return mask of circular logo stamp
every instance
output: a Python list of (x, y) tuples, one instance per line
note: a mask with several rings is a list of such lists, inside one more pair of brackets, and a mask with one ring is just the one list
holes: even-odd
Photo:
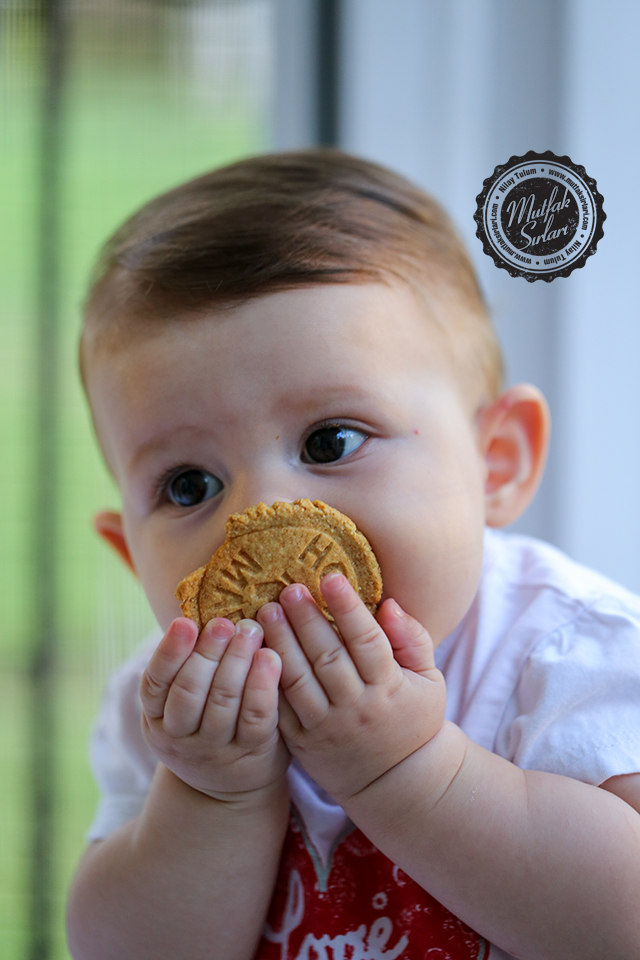
[(493, 175), (484, 181), (484, 188), (477, 198), (477, 208), (473, 218), (477, 224), (476, 234), (482, 240), (484, 252), (492, 258), (496, 266), (507, 270), (512, 277), (520, 276), (531, 282), (540, 279), (550, 282), (556, 277), (567, 277), (574, 270), (583, 266), (587, 258), (595, 253), (598, 241), (602, 238), (604, 221), (603, 198), (597, 191), (596, 181), (586, 173), (584, 167), (574, 164), (568, 156), (557, 157), (550, 151), (541, 154), (531, 151), (522, 157), (512, 156), (507, 163), (496, 167)]

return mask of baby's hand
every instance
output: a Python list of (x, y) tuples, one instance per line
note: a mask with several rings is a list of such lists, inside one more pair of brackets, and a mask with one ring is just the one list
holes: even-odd
[(140, 691), (143, 708), (142, 726), (147, 741), (160, 760), (182, 780), (200, 792), (221, 800), (233, 799), (240, 793), (261, 789), (284, 775), (290, 758), (278, 729), (278, 686), (281, 670), (280, 658), (273, 650), (261, 649), (262, 629), (255, 621), (243, 620), (235, 627), (229, 619), (217, 618), (209, 622), (198, 637), (196, 625), (192, 621), (181, 618), (173, 621), (151, 658), (142, 678)]
[(440, 729), (444, 721), (446, 697), (444, 678), (434, 665), (433, 644), (427, 631), (390, 599), (384, 602), (375, 620), (343, 575), (332, 573), (322, 580), (321, 590), (344, 640), (344, 645), (319, 610), (306, 587), (296, 584), (286, 587), (277, 602), (264, 605), (258, 613), (267, 645), (278, 653), (282, 662), (280, 728), (288, 747), (307, 772), (339, 802), (346, 802), (430, 740)]

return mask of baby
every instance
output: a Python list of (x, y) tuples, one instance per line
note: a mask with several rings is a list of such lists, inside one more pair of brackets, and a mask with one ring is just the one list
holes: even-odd
[[(97, 437), (122, 496), (122, 513), (101, 512), (96, 528), (138, 576), (165, 636), (125, 665), (112, 679), (94, 737), (93, 760), (103, 796), (69, 900), (69, 942), (75, 960), (201, 960), (417, 960), (425, 957), (539, 960), (640, 959), (640, 599), (539, 541), (498, 533), (530, 503), (543, 471), (550, 422), (543, 395), (529, 384), (503, 390), (501, 356), (468, 257), (442, 209), (420, 190), (381, 167), (332, 150), (313, 150), (247, 159), (192, 181), (148, 203), (108, 242), (88, 298), (80, 361)], [(342, 643), (303, 585), (291, 584), (251, 620), (212, 619), (201, 632), (180, 614), (174, 587), (221, 546), (226, 518), (258, 502), (322, 500), (351, 518), (370, 541), (381, 567), (385, 592), (375, 618), (339, 573), (322, 580), (322, 593), (344, 639)]]

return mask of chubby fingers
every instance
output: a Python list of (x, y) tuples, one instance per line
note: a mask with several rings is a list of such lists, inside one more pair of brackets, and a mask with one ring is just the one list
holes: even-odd
[(296, 583), (283, 589), (278, 603), (268, 603), (256, 615), (265, 630), (266, 644), (278, 652), (283, 662), (282, 685), (286, 698), (305, 727), (312, 726), (320, 720), (330, 705), (355, 701), (363, 692), (365, 685), (401, 681), (401, 672), (382, 628), (366, 608), (345, 577), (338, 574), (324, 577), (321, 587), (331, 613), (344, 639), (343, 643), (315, 603), (307, 588)]
[(232, 622), (223, 618), (214, 618), (205, 625), (191, 654), (177, 674), (167, 696), (163, 721), (164, 730), (170, 736), (176, 738), (185, 737), (194, 733), (200, 728), (211, 688), (236, 631)]
[(278, 686), (281, 674), (281, 661), (276, 652), (270, 649), (263, 648), (255, 651), (247, 676), (237, 723), (236, 738), (239, 744), (251, 748), (264, 744), (270, 734), (275, 734), (277, 730), (279, 693)]
[[(281, 684), (286, 700), (291, 706), (303, 727), (309, 727), (319, 722), (326, 713), (329, 706), (329, 698), (315, 673), (312, 665), (280, 603), (273, 602), (265, 605), (258, 611), (257, 618), (263, 628), (267, 646), (278, 654), (282, 664)], [(283, 707), (287, 716), (286, 705), (281, 702), (281, 716)], [(331, 628), (334, 642), (340, 643)], [(327, 627), (325, 618), (317, 611)], [(309, 594), (309, 602), (313, 602)]]
[(150, 660), (142, 678), (140, 691), (147, 728), (162, 730), (162, 736), (175, 740), (202, 733), (213, 745), (224, 746), (234, 740), (250, 749), (264, 745), (277, 732), (279, 695), (278, 688), (281, 670), (280, 658), (274, 650), (260, 649), (264, 633), (259, 624), (251, 620), (242, 620), (236, 625), (222, 617), (208, 622), (198, 638), (196, 626), (189, 620), (181, 618), (173, 622)]
[(381, 606), (377, 613), (377, 620), (391, 643), (396, 661), (401, 667), (429, 678), (440, 673), (435, 666), (434, 653), (434, 644), (430, 635), (420, 622), (405, 612), (395, 600), (388, 598)]
[(321, 580), (320, 587), (329, 609), (345, 642), (346, 646), (362, 680), (368, 684), (388, 683), (398, 672), (389, 640), (383, 629), (364, 604), (345, 576), (338, 573), (331, 573)]
[(180, 618), (173, 621), (151, 657), (141, 678), (140, 695), (144, 712), (150, 720), (159, 719), (163, 717), (167, 697), (172, 683), (194, 648), (198, 636), (197, 627), (193, 622), (185, 618)]
[(198, 638), (196, 625), (183, 617), (172, 623), (149, 663), (142, 678), (141, 695), (144, 710), (149, 720), (161, 720), (165, 733), (176, 738), (188, 736), (197, 730), (200, 724), (211, 684), (227, 646), (235, 630), (233, 622), (219, 617), (207, 623)]
[(202, 699), (202, 706), (198, 727), (207, 737), (219, 744), (229, 743), (235, 736), (238, 717), (242, 701), (245, 684), (251, 668), (254, 655), (261, 646), (263, 637), (262, 629), (255, 621), (246, 619), (238, 622), (235, 626), (231, 623), (231, 636), (225, 644), (222, 654), (215, 665), (212, 676)]

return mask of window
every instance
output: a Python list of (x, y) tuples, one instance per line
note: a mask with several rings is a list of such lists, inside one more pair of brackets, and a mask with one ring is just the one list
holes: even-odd
[(107, 675), (155, 626), (136, 582), (90, 531), (93, 512), (119, 502), (96, 450), (75, 366), (80, 307), (90, 269), (100, 244), (123, 218), (151, 196), (207, 169), (268, 147), (271, 136), (273, 41), (273, 0), (173, 0), (0, 0), (0, 393), (1, 494), (0, 504), (2, 611), (0, 697), (0, 760), (4, 778), (0, 796), (0, 937), (3, 958), (66, 958), (63, 916), (68, 883), (82, 848), (97, 796), (86, 760), (89, 729)]

